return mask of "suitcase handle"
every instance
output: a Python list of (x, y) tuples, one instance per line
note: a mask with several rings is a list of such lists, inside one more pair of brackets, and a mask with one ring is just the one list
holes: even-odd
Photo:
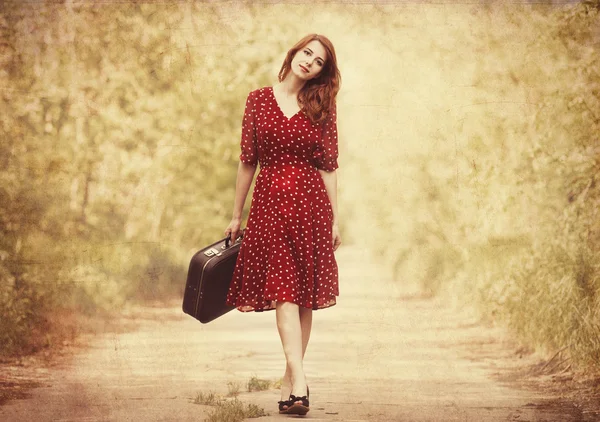
[[(230, 240), (231, 234), (230, 234), (226, 237), (225, 242), (225, 247), (228, 248), (229, 248), (230, 244)], [(245, 229), (243, 229), (240, 232), (240, 236), (239, 234), (238, 239), (243, 239), (243, 234)], [(237, 242), (237, 239), (236, 240)]]

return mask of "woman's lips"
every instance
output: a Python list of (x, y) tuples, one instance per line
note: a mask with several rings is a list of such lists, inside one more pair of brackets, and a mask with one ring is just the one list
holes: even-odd
[(309, 71), (308, 69), (301, 65), (298, 66), (306, 73), (310, 72)]

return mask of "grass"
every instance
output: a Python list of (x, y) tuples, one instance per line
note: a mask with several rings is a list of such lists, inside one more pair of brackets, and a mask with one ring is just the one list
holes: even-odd
[(201, 392), (197, 393), (196, 397), (193, 402), (195, 404), (203, 405), (216, 406), (220, 404), (224, 399), (217, 395), (214, 391), (210, 391), (206, 393)]
[(269, 415), (262, 408), (253, 404), (246, 404), (235, 398), (234, 399), (221, 402), (210, 412), (206, 420), (208, 422), (240, 422), (248, 418), (256, 418)]
[[(268, 415), (263, 408), (251, 403), (249, 404), (242, 402), (237, 398), (240, 393), (241, 385), (239, 382), (231, 381), (227, 383), (228, 392), (226, 397), (221, 396), (213, 391), (203, 392), (198, 392), (193, 402), (195, 404), (211, 406), (214, 408), (209, 412), (206, 422), (239, 422), (249, 418), (257, 418)], [(268, 390), (272, 384), (270, 381), (257, 378), (258, 377), (254, 376), (249, 379), (247, 384), (248, 392)]]
[(262, 379), (257, 378), (256, 376), (252, 376), (249, 380), (247, 384), (247, 390), (248, 392), (268, 390), (274, 383), (268, 380)]
[(228, 388), (228, 392), (227, 396), (230, 397), (236, 397), (239, 395), (241, 386), (239, 382), (231, 382), (231, 381), (227, 383)]
[(282, 385), (283, 381), (283, 378), (279, 378), (279, 379), (272, 382), (272, 388), (276, 389), (280, 389)]

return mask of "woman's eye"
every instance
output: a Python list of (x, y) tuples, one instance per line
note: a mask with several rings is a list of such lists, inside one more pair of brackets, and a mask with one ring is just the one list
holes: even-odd
[(310, 52), (308, 50), (304, 50), (304, 52), (306, 55), (310, 55)]
[(322, 67), (323, 66), (323, 62), (319, 61), (317, 61), (317, 64)]

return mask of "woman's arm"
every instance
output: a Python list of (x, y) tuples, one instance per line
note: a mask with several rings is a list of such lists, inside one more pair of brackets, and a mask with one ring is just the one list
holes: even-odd
[(338, 220), (337, 197), (337, 175), (336, 171), (327, 171), (319, 169), (319, 172), (324, 182), (328, 196), (330, 201), (333, 214), (332, 231), (332, 242), (334, 251), (338, 248), (341, 243), (341, 237), (339, 231)]
[(236, 187), (232, 219), (229, 225), (225, 231), (226, 235), (232, 234), (231, 239), (234, 240), (238, 237), (240, 230), (243, 208), (246, 201), (247, 195), (256, 170), (256, 165), (251, 165), (240, 161), (239, 163), (236, 181)]

